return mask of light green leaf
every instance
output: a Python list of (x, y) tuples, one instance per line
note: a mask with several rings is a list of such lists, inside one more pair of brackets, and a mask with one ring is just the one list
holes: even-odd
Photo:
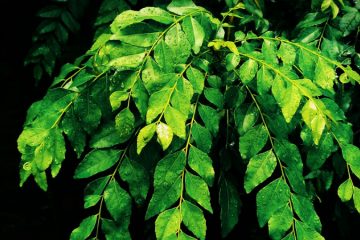
[(156, 238), (159, 240), (176, 239), (176, 234), (181, 222), (182, 218), (180, 210), (177, 208), (172, 208), (161, 213), (158, 217), (155, 222), (155, 228)]
[(290, 199), (290, 190), (287, 184), (280, 178), (273, 181), (266, 186), (258, 192), (256, 198), (257, 214), (258, 220), (260, 227), (263, 227), (277, 211), (287, 205)]
[(154, 49), (154, 58), (164, 72), (172, 72), (174, 68), (174, 53), (172, 49), (167, 44), (162, 38), (156, 45)]
[(156, 124), (151, 124), (142, 128), (139, 133), (137, 139), (137, 153), (140, 154), (142, 150), (150, 141), (155, 133), (156, 129)]
[(108, 65), (110, 67), (116, 68), (118, 70), (130, 70), (135, 69), (140, 66), (141, 62), (142, 63), (145, 56), (145, 53), (136, 53), (138, 54), (133, 54), (119, 57), (110, 61)]
[(293, 222), (293, 215), (292, 211), (289, 206), (290, 205), (287, 205), (282, 208), (276, 211), (269, 221), (269, 234), (272, 239), (281, 239), (289, 229), (291, 226)]
[(115, 118), (115, 127), (118, 131), (121, 139), (123, 139), (123, 141), (127, 141), (132, 135), (135, 129), (135, 117), (128, 107), (117, 114)]
[(274, 78), (273, 74), (269, 69), (264, 66), (261, 66), (261, 67), (257, 73), (256, 78), (257, 76), (257, 88), (259, 93), (262, 94), (263, 94), (270, 90), (271, 87), (273, 83)]
[(240, 56), (233, 53), (230, 53), (226, 55), (225, 62), (226, 70), (229, 71), (233, 70), (237, 67), (240, 62)]
[(148, 219), (163, 211), (169, 207), (173, 204), (179, 199), (181, 192), (181, 187), (182, 181), (181, 176), (184, 170), (186, 162), (186, 157), (184, 151), (179, 151), (172, 154), (168, 155), (158, 162), (155, 170), (154, 179), (154, 193), (150, 201), (146, 214), (145, 218)]
[(360, 189), (356, 187), (355, 186), (354, 191), (353, 197), (355, 209), (359, 212), (357, 213), (360, 213)]
[(172, 1), (167, 7), (167, 8), (169, 11), (179, 15), (183, 15), (194, 12), (197, 10), (200, 10), (201, 8), (195, 5), (192, 0), (174, 0), (176, 1)]
[(185, 34), (181, 28), (181, 24), (176, 24), (166, 33), (165, 38), (165, 43), (173, 50), (174, 54), (174, 63), (177, 64), (182, 64), (186, 63), (187, 60), (191, 53), (191, 46), (188, 40), (187, 39)]
[(172, 23), (174, 19), (173, 18), (168, 12), (159, 8), (153, 7), (145, 7), (138, 11), (128, 10), (123, 12), (117, 16), (111, 25), (111, 30), (114, 34), (115, 33), (120, 29), (121, 29), (132, 24), (141, 22), (145, 20), (151, 20), (159, 22), (164, 24), (168, 24)]
[(117, 31), (111, 36), (111, 40), (119, 40), (128, 44), (141, 47), (149, 47), (153, 46), (161, 34), (162, 32), (160, 29), (156, 28), (149, 24), (145, 23), (137, 23), (128, 26)]
[(173, 137), (173, 130), (167, 125), (161, 122), (156, 126), (157, 140), (162, 147), (163, 150), (165, 151), (170, 145), (172, 141)]
[(204, 86), (205, 77), (200, 70), (197, 69), (190, 66), (186, 71), (186, 75), (193, 87), (194, 91), (194, 92), (199, 94), (202, 93)]
[(312, 202), (307, 198), (299, 195), (291, 195), (292, 200), (294, 209), (299, 218), (310, 227), (320, 232), (321, 230), (321, 223), (318, 215), (317, 215)]
[(212, 161), (210, 157), (208, 155), (197, 148), (193, 146), (190, 149), (188, 163), (191, 168), (201, 176), (210, 187), (213, 185), (214, 177), (215, 173), (212, 165)]
[(331, 66), (321, 58), (319, 58), (316, 65), (315, 71), (314, 82), (321, 87), (328, 90), (333, 91), (333, 86), (336, 75), (334, 68)]
[(176, 79), (176, 75), (174, 73), (170, 73), (168, 74), (164, 73), (160, 70), (160, 66), (151, 58), (150, 58), (146, 61), (144, 69), (141, 74), (142, 80), (146, 89), (147, 89), (150, 94), (151, 94), (163, 88), (167, 83), (173, 79)]
[(251, 158), (247, 166), (247, 169), (245, 175), (244, 183), (244, 187), (246, 191), (246, 193), (250, 193), (254, 188), (263, 182), (268, 178), (271, 176), (275, 169), (277, 164), (277, 161), (275, 156), (271, 149), (270, 150), (263, 153), (258, 154)]
[(186, 130), (185, 125), (187, 118), (183, 113), (174, 108), (170, 106), (168, 106), (165, 111), (164, 115), (166, 122), (171, 128), (174, 134), (181, 138), (185, 139), (186, 137)]
[(211, 213), (213, 212), (210, 201), (210, 193), (208, 187), (206, 183), (203, 179), (188, 172), (186, 172), (185, 177), (185, 185), (186, 193), (201, 206), (205, 209), (207, 210)]
[(360, 179), (360, 160), (359, 162), (360, 156), (360, 149), (357, 147), (351, 144), (343, 144), (345, 145), (341, 145), (342, 153), (343, 157), (345, 160), (350, 166), (351, 171)]
[(184, 225), (197, 237), (201, 240), (205, 240), (206, 234), (206, 221), (203, 213), (201, 209), (200, 209), (195, 205), (188, 201), (184, 200), (182, 204), (181, 212), (183, 220)]
[(72, 146), (78, 157), (79, 158), (84, 150), (85, 149), (86, 141), (86, 134), (83, 130), (82, 127), (77, 118), (74, 114), (73, 111), (68, 111), (64, 116), (61, 122), (61, 126), (63, 130), (70, 142)]
[(281, 42), (280, 48), (279, 49), (277, 53), (277, 55), (282, 61), (284, 65), (292, 65), (295, 63), (296, 57), (296, 49), (291, 45), (285, 42)]
[(205, 105), (199, 104), (198, 108), (199, 112), (201, 118), (205, 124), (206, 128), (210, 131), (213, 136), (217, 136), (219, 129), (220, 117), (216, 110), (210, 107)]
[(300, 221), (296, 221), (295, 224), (296, 231), (298, 240), (310, 240), (308, 239), (315, 240), (325, 240), (325, 238), (320, 235), (317, 231), (308, 226), (304, 223)]
[(104, 199), (106, 207), (111, 215), (114, 219), (115, 221), (120, 223), (125, 226), (129, 224), (130, 220), (131, 212), (131, 198), (127, 192), (123, 189), (120, 186), (114, 179), (108, 184), (104, 192)]
[(128, 183), (130, 193), (134, 199), (136, 203), (140, 205), (144, 204), (149, 190), (150, 184), (149, 174), (143, 166), (137, 162), (136, 161), (125, 158), (119, 169), (119, 174), (121, 179), (124, 181)]
[(311, 80), (307, 79), (298, 79), (300, 80), (296, 80), (296, 82), (295, 82), (300, 91), (304, 93), (304, 95), (309, 96), (315, 97), (323, 95), (322, 94), (322, 92), (320, 90)]
[(315, 144), (318, 145), (324, 129), (325, 129), (326, 120), (323, 115), (319, 114), (319, 110), (318, 107), (319, 101), (317, 100), (308, 100), (307, 102), (302, 109), (302, 117), (306, 125), (311, 129), (314, 141)]
[(121, 105), (122, 102), (128, 99), (129, 95), (129, 93), (125, 91), (116, 91), (111, 94), (109, 99), (110, 101), (111, 106), (113, 111), (118, 109)]
[(280, 107), (285, 119), (287, 123), (291, 123), (290, 122), (294, 115), (296, 113), (299, 106), (300, 105), (301, 95), (298, 89), (292, 84), (288, 82), (284, 79), (278, 75), (277, 75), (274, 80), (272, 88), (272, 92), (276, 100)]
[(254, 79), (258, 70), (258, 63), (255, 61), (251, 59), (248, 60), (240, 66), (239, 72), (240, 80), (245, 84), (247, 84)]
[(236, 186), (228, 179), (226, 177), (222, 177), (220, 182), (219, 197), (219, 202), (221, 210), (220, 213), (221, 225), (222, 237), (226, 237), (233, 229), (238, 222), (242, 204), (240, 198), (239, 193)]
[(182, 231), (178, 234), (177, 239), (175, 235), (175, 238), (177, 240), (196, 240), (196, 238), (194, 238), (188, 235)]
[(182, 23), (182, 27), (191, 46), (195, 54), (198, 54), (203, 43), (205, 35), (204, 30), (198, 21), (194, 18), (190, 16), (185, 18)]
[(147, 123), (151, 123), (159, 114), (163, 112), (165, 108), (168, 104), (168, 101), (171, 96), (171, 92), (172, 92), (170, 88), (165, 88), (161, 90), (154, 93), (150, 96), (149, 101), (148, 109), (146, 115), (146, 121)]
[(197, 123), (194, 123), (191, 130), (192, 137), (194, 140), (196, 144), (197, 148), (198, 148), (204, 152), (207, 153), (209, 153), (212, 146), (212, 137), (208, 129), (204, 127)]
[(262, 46), (262, 53), (266, 62), (272, 64), (272, 65), (276, 65), (278, 64), (277, 53), (277, 42), (275, 41), (264, 39)]
[(92, 232), (95, 226), (97, 218), (97, 215), (93, 215), (84, 219), (77, 228), (72, 231), (70, 238), (70, 240), (84, 240), (88, 238)]
[(353, 183), (352, 183), (351, 179), (348, 179), (342, 183), (339, 187), (337, 192), (339, 197), (340, 197), (341, 201), (344, 202), (350, 201), (353, 195), (354, 189)]
[(240, 136), (239, 143), (239, 150), (242, 158), (250, 158), (254, 156), (259, 152), (260, 152), (265, 145), (268, 139), (268, 134), (265, 127), (263, 125), (259, 125), (251, 129), (242, 136)]
[(74, 178), (78, 179), (81, 178), (86, 178), (94, 175), (98, 173), (106, 170), (113, 166), (119, 159), (120, 157), (121, 152), (120, 150), (108, 149), (96, 149), (87, 154), (77, 167), (75, 171)]

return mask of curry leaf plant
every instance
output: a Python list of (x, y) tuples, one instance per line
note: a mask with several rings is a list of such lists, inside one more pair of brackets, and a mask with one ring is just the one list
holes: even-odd
[[(29, 109), (23, 131), (18, 139), (18, 148), (21, 154), (20, 171), (20, 187), (32, 176), (41, 189), (48, 190), (47, 178), (57, 176), (65, 159), (65, 152), (74, 150), (80, 160), (74, 174), (74, 179), (89, 179), (84, 192), (84, 208), (92, 210), (69, 235), (71, 239), (131, 239), (133, 234), (129, 229), (135, 205), (142, 209), (145, 222), (156, 239), (207, 239), (208, 216), (219, 215), (222, 238), (228, 236), (237, 226), (241, 218), (242, 198), (248, 194), (256, 195), (256, 211), (259, 227), (267, 227), (270, 239), (323, 239), (321, 219), (314, 204), (320, 191), (327, 191), (333, 180), (323, 167), (333, 160), (335, 167), (347, 169), (336, 176), (343, 181), (338, 187), (338, 198), (360, 212), (360, 148), (353, 143), (352, 125), (345, 116), (352, 98), (346, 91), (360, 83), (359, 56), (348, 37), (359, 29), (359, 6), (347, 1), (313, 1), (312, 13), (304, 13), (304, 17), (292, 31), (279, 31), (262, 14), (266, 5), (262, 0), (222, 1), (224, 9), (221, 13), (208, 10), (205, 1), (175, 0), (171, 2), (160, 1), (154, 6), (144, 7), (138, 10), (122, 9), (109, 26), (98, 31), (92, 47), (72, 64), (64, 65), (43, 99), (33, 104)], [(106, 24), (112, 16), (104, 17), (109, 9), (104, 4), (96, 25)], [(323, 188), (316, 187), (319, 181), (325, 184)]]

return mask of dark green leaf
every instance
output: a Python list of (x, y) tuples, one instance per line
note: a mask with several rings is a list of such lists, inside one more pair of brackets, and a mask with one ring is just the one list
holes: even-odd
[(110, 149), (102, 150), (98, 150), (96, 149), (87, 154), (77, 167), (75, 171), (74, 178), (86, 178), (94, 175), (98, 173), (106, 170), (113, 166), (119, 159), (120, 157), (121, 151), (119, 150)]
[(230, 233), (238, 222), (242, 204), (240, 198), (239, 193), (235, 185), (228, 179), (222, 177), (220, 182), (219, 197), (219, 202), (221, 210), (220, 215), (221, 222), (222, 236), (225, 237)]

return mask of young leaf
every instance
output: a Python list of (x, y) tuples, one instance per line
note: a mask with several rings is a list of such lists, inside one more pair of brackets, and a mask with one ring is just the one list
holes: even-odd
[(86, 155), (75, 170), (74, 178), (86, 178), (94, 175), (98, 173), (106, 170), (113, 166), (119, 159), (120, 157), (121, 152), (120, 150), (108, 149), (100, 150), (102, 149), (95, 149)]
[(129, 93), (125, 91), (114, 91), (110, 96), (110, 103), (113, 111), (119, 108), (122, 102), (128, 99), (129, 95)]
[(182, 27), (191, 46), (195, 54), (198, 54), (203, 43), (205, 35), (204, 31), (201, 25), (200, 24), (195, 18), (191, 17), (187, 17), (183, 20), (182, 25)]
[(142, 150), (150, 141), (155, 133), (156, 129), (156, 124), (150, 124), (141, 129), (138, 135), (137, 140), (137, 153), (140, 154)]
[(185, 139), (186, 137), (186, 130), (185, 125), (187, 118), (183, 113), (174, 108), (170, 106), (168, 106), (165, 111), (164, 115), (166, 122), (171, 128), (174, 134), (181, 138)]
[(307, 126), (311, 129), (314, 141), (315, 144), (318, 145), (324, 129), (325, 128), (326, 120), (323, 115), (319, 114), (318, 104), (317, 106), (318, 101), (314, 100), (316, 101), (309, 100), (304, 106), (301, 113), (304, 121)]
[(281, 109), (287, 123), (291, 123), (290, 122), (297, 110), (299, 106), (301, 98), (301, 95), (298, 89), (294, 85), (289, 83), (284, 79), (278, 75), (277, 75), (274, 80), (272, 88), (272, 92), (275, 98)]
[(264, 181), (271, 176), (276, 167), (277, 163), (276, 158), (272, 150), (270, 150), (263, 153), (256, 155), (250, 159), (245, 175), (244, 183), (244, 187), (246, 191), (246, 193), (250, 193), (253, 189)]
[(172, 141), (173, 137), (173, 133), (172, 128), (165, 124), (160, 122), (156, 127), (157, 136), (157, 140), (162, 147), (162, 148), (164, 151), (168, 148)]
[(212, 161), (210, 157), (208, 155), (197, 148), (193, 146), (190, 149), (188, 162), (189, 166), (203, 178), (207, 184), (211, 187), (213, 183), (215, 173), (212, 165)]

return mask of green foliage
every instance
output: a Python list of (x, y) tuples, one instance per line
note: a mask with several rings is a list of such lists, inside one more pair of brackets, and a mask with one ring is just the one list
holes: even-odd
[[(66, 147), (73, 149), (81, 160), (75, 170), (74, 178), (92, 178), (84, 193), (84, 207), (96, 209), (97, 214), (85, 218), (71, 234), (71, 239), (130, 239), (129, 226), (134, 204), (145, 215), (146, 224), (154, 225), (156, 239), (207, 239), (208, 214), (219, 214), (222, 238), (228, 236), (240, 220), (243, 194), (256, 194), (256, 214), (260, 228), (267, 226), (270, 239), (323, 239), (321, 219), (314, 206), (315, 198), (331, 188), (334, 172), (339, 183), (338, 192), (340, 201), (349, 202), (360, 212), (360, 190), (358, 184), (360, 177), (360, 150), (352, 140), (353, 136), (350, 121), (346, 118), (351, 98), (344, 104), (346, 93), (360, 82), (356, 59), (357, 54), (350, 38), (358, 29), (358, 5), (353, 6), (347, 1), (313, 1), (312, 12), (305, 12), (304, 17), (294, 29), (278, 32), (264, 16), (266, 4), (262, 1), (225, 1), (226, 10), (218, 20), (217, 8), (211, 11), (189, 0), (157, 1), (155, 6), (144, 6), (139, 10), (129, 10), (137, 1), (105, 0), (102, 4), (95, 24), (98, 28), (94, 43), (88, 52), (73, 64), (65, 64), (44, 98), (30, 107), (23, 131), (18, 140), (18, 148), (21, 153), (20, 173), (21, 187), (31, 175), (42, 189), (47, 190), (47, 168), (53, 177), (57, 175), (65, 158)], [(342, 157), (337, 164), (347, 169), (346, 175), (328, 163), (330, 158)], [(65, 147), (65, 136), (70, 145)]]

